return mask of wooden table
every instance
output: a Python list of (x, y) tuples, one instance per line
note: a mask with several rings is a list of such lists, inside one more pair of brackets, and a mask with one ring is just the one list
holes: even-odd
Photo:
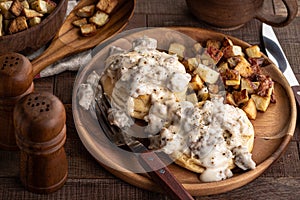
[[(0, 199), (109, 199), (166, 199), (165, 195), (151, 192), (137, 188), (123, 181), (111, 174), (102, 167), (97, 162), (87, 151), (79, 139), (72, 117), (71, 100), (73, 84), (76, 77), (76, 72), (65, 72), (52, 77), (40, 79), (35, 81), (35, 85), (36, 91), (48, 91), (58, 96), (65, 106), (67, 114), (67, 139), (65, 147), (69, 164), (69, 173), (67, 182), (61, 190), (49, 195), (39, 195), (26, 191), (21, 184), (19, 178), (19, 152), (0, 151)], [(300, 126), (298, 126), (293, 138), (286, 151), (276, 163), (275, 163), (261, 176), (252, 182), (243, 187), (227, 193), (218, 195), (200, 197), (196, 197), (196, 199), (275, 199), (300, 199)], [(199, 22), (191, 15), (186, 7), (184, 0), (137, 0), (135, 14), (125, 29), (130, 29), (139, 27), (176, 26), (190, 26), (206, 28), (211, 28)], [(300, 82), (300, 13), (297, 17), (290, 25), (283, 28), (275, 28), (278, 37), (294, 71)], [(232, 31), (221, 31), (221, 32), (232, 35), (252, 44), (261, 44), (261, 23), (256, 20), (252, 20), (240, 29)], [(269, 0), (269, 5), (271, 9), (274, 2), (276, 9), (273, 11), (279, 14), (284, 14), (280, 0)]]

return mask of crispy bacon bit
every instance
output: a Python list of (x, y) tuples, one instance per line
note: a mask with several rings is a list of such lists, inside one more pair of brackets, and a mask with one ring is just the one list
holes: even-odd
[(207, 49), (207, 52), (216, 63), (218, 63), (222, 57), (223, 56), (223, 52), (218, 49), (217, 48), (213, 46), (209, 46)]
[(269, 89), (272, 88), (274, 83), (273, 82), (271, 78), (266, 76), (266, 78), (264, 80), (260, 81), (260, 84), (258, 89), (257, 92), (258, 95), (263, 97), (268, 95)]

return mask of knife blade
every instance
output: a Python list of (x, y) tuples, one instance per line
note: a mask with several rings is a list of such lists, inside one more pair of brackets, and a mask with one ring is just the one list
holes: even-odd
[(297, 102), (298, 106), (300, 106), (300, 88), (299, 83), (291, 67), (283, 50), (272, 27), (264, 23), (262, 25), (262, 37), (267, 56), (268, 56), (273, 63), (279, 68), (287, 80), (292, 89)]

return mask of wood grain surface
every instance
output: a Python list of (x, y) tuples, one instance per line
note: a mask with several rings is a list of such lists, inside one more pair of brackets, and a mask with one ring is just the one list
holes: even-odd
[[(35, 91), (48, 91), (58, 96), (65, 106), (67, 115), (67, 139), (65, 147), (69, 165), (69, 172), (68, 179), (63, 188), (53, 194), (45, 195), (39, 195), (26, 191), (22, 185), (19, 178), (19, 152), (15, 151), (4, 151), (0, 150), (0, 199), (94, 199), (158, 199), (168, 199), (165, 195), (141, 189), (131, 185), (114, 176), (105, 169), (90, 155), (81, 142), (79, 138), (73, 121), (72, 110), (72, 92), (73, 86), (76, 76), (76, 72), (65, 72), (52, 77), (35, 80)], [(223, 194), (197, 197), (194, 199), (253, 199), (258, 200), (275, 199), (299, 199), (300, 193), (300, 126), (297, 126), (293, 138), (283, 155), (268, 169), (258, 178), (246, 185), (238, 189)], [(213, 28), (199, 22), (190, 14), (186, 7), (184, 0), (137, 0), (135, 12), (126, 29), (141, 27), (174, 26), (189, 26), (213, 29)], [(288, 26), (281, 28), (274, 28), (279, 40), (299, 81), (300, 79), (300, 15), (298, 11), (298, 17)], [(261, 23), (257, 20), (252, 20), (241, 28), (233, 31), (219, 31), (237, 37), (251, 44), (255, 44), (262, 45), (260, 36), (261, 30)], [(284, 14), (284, 10), (280, 8), (281, 0), (266, 0), (270, 10), (279, 14)], [(282, 120), (280, 115), (278, 115), (278, 120)], [(298, 1), (298, 8), (300, 4), (300, 1)]]

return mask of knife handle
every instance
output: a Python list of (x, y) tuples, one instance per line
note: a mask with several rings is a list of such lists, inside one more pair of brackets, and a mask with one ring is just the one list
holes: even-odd
[(193, 198), (186, 190), (170, 171), (167, 167), (162, 167), (165, 166), (165, 165), (155, 153), (150, 151), (140, 154), (140, 162), (144, 168), (148, 170), (148, 172), (147, 172), (155, 182), (155, 183), (159, 184), (166, 193), (168, 195), (173, 199), (184, 200), (192, 200)]
[(296, 102), (298, 106), (299, 109), (300, 107), (300, 86), (294, 86), (290, 87), (292, 88), (296, 101)]

